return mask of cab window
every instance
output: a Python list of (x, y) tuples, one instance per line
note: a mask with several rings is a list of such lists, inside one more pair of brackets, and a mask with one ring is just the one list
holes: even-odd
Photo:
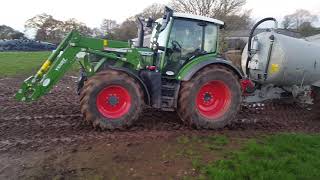
[(181, 51), (181, 56), (184, 57), (198, 49), (200, 50), (201, 48), (202, 34), (202, 27), (198, 25), (198, 22), (193, 21), (189, 21), (181, 19), (176, 19), (173, 24), (173, 25), (170, 36), (168, 47), (171, 49)]
[(176, 18), (178, 19), (174, 19), (173, 25), (170, 34), (169, 40), (167, 45), (167, 49), (166, 56), (167, 54), (166, 65), (166, 70), (171, 71), (175, 73), (187, 62), (191, 59), (198, 56), (210, 53), (216, 52), (217, 46), (217, 37), (218, 29), (216, 25), (212, 23), (207, 23), (207, 22), (185, 19)]
[(196, 54), (202, 53), (209, 53), (216, 52), (217, 44), (217, 34), (218, 30), (216, 25), (204, 22), (195, 21), (183, 19), (174, 19), (173, 26), (170, 35), (168, 46), (169, 49), (180, 51), (181, 55), (183, 59), (189, 58)]
[(210, 24), (205, 27), (205, 28), (204, 45), (203, 50), (207, 52), (207, 53), (216, 52), (217, 46), (217, 36), (218, 30), (216, 25)]

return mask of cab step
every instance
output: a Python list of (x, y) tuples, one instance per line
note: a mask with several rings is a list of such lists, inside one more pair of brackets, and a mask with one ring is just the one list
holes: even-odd
[(175, 111), (175, 110), (177, 107), (177, 101), (179, 90), (180, 85), (180, 81), (173, 79), (162, 78), (161, 91), (161, 110), (166, 111)]

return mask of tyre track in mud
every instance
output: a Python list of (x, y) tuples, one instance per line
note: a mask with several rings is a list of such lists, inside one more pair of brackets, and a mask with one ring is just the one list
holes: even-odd
[(82, 123), (82, 116), (80, 112), (78, 95), (75, 92), (76, 87), (75, 78), (69, 77), (65, 77), (49, 94), (43, 97), (38, 101), (30, 103), (26, 103), (16, 102), (13, 97), (23, 79), (24, 78), (10, 78), (0, 79), (0, 151), (15, 151), (24, 150), (45, 149), (55, 146), (74, 145), (94, 141), (101, 141), (105, 142), (122, 141), (126, 143), (133, 141), (144, 141), (150, 139), (175, 137), (184, 134), (230, 134), (236, 136), (247, 136), (259, 132), (273, 133), (274, 132), (294, 132), (299, 131), (320, 133), (320, 122), (315, 117), (313, 112), (294, 104), (287, 104), (280, 102), (271, 102), (263, 104), (255, 104), (243, 105), (240, 112), (235, 121), (223, 129), (214, 131), (203, 130), (199, 131), (193, 129), (185, 126), (174, 112), (162, 112), (148, 108), (144, 110), (140, 119), (136, 122), (134, 126), (123, 132), (116, 131), (110, 132), (101, 132), (90, 127)]

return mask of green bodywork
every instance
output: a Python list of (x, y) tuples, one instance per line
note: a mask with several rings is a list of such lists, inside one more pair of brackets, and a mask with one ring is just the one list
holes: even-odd
[(176, 76), (175, 78), (179, 80), (180, 80), (184, 79), (185, 75), (186, 77), (190, 71), (196, 66), (201, 63), (206, 61), (210, 61), (216, 59), (217, 55), (216, 53), (212, 53), (214, 54), (209, 54), (198, 57), (194, 59), (182, 67), (179, 72)]
[[(155, 32), (151, 38), (151, 48), (138, 48), (134, 47), (128, 42), (117, 41), (85, 37), (74, 31), (70, 32), (45, 62), (40, 69), (35, 75), (28, 78), (24, 81), (21, 87), (16, 95), (16, 99), (22, 101), (31, 101), (36, 100), (50, 91), (55, 84), (59, 81), (75, 62), (79, 62), (83, 71), (87, 77), (93, 76), (107, 62), (116, 62), (111, 65), (117, 67), (124, 67), (137, 74), (140, 70), (147, 69), (148, 66), (155, 66), (157, 67), (156, 71), (160, 72), (165, 78), (175, 79), (179, 81), (184, 79), (193, 68), (204, 61), (214, 60), (217, 56), (218, 43), (217, 42), (218, 33), (215, 34), (214, 40), (216, 44), (214, 49), (211, 52), (189, 58), (183, 63), (179, 64), (175, 70), (174, 75), (168, 76), (166, 67), (169, 64), (175, 59), (168, 55), (170, 43), (171, 33), (175, 19), (172, 16), (166, 27), (166, 34), (162, 35), (164, 42), (164, 49), (161, 51), (153, 47), (156, 43), (158, 46), (158, 39), (160, 32), (161, 24), (158, 24), (154, 29)], [(100, 58), (96, 61), (92, 61), (90, 58), (90, 54)], [(187, 20), (185, 22), (194, 23), (194, 21)]]

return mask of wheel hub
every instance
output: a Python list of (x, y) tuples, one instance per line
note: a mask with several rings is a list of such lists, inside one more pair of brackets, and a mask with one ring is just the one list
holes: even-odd
[(209, 103), (213, 98), (211, 93), (207, 92), (204, 94), (204, 99), (203, 97), (204, 101), (204, 102)]
[(108, 98), (107, 103), (108, 103), (112, 106), (116, 106), (119, 102), (119, 98), (115, 95), (110, 95)]
[(200, 114), (206, 118), (211, 120), (215, 120), (221, 116), (227, 111), (231, 104), (231, 91), (227, 85), (223, 81), (213, 80), (205, 84), (200, 88), (196, 97), (196, 106)]
[(125, 88), (119, 85), (110, 85), (112, 86), (108, 86), (100, 91), (97, 96), (96, 101), (96, 106), (98, 110), (101, 114), (103, 116), (110, 119), (116, 119), (120, 118), (128, 113), (130, 109), (132, 102), (131, 97), (129, 91)]

